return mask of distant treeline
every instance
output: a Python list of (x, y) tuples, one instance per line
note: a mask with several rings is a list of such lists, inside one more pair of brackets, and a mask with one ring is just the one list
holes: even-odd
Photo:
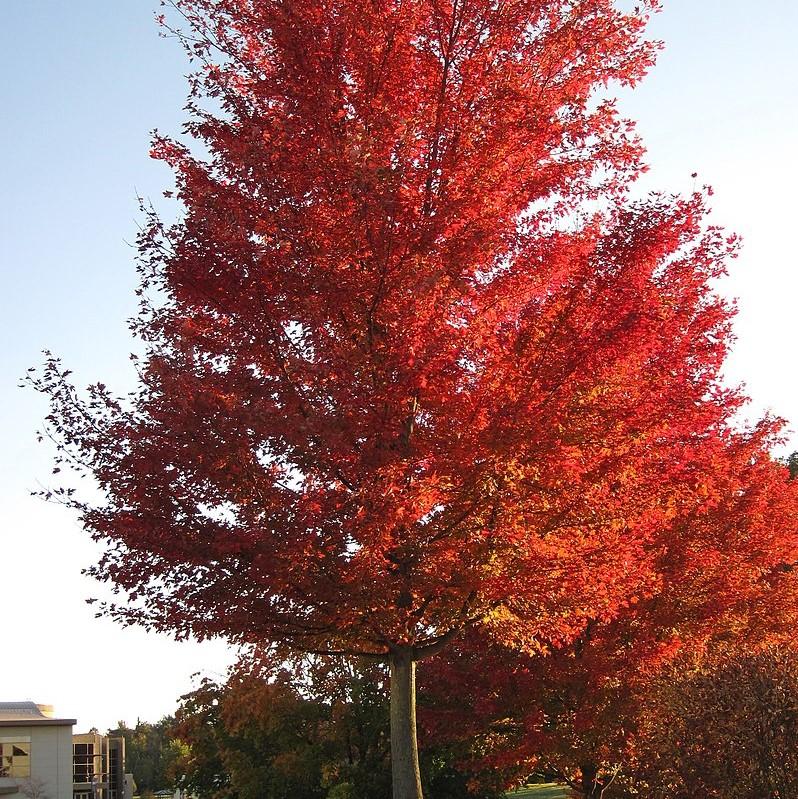
[(126, 761), (126, 771), (132, 773), (136, 782), (138, 794), (144, 796), (159, 790), (171, 789), (175, 782), (174, 765), (182, 753), (180, 744), (173, 739), (172, 728), (174, 724), (174, 717), (166, 716), (154, 723), (145, 722), (138, 720), (135, 727), (130, 727), (123, 721), (119, 721), (117, 727), (108, 731), (109, 736), (123, 737), (125, 741)]

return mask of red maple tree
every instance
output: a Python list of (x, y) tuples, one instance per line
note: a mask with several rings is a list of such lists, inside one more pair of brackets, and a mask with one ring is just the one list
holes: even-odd
[(626, 191), (641, 168), (641, 147), (610, 101), (599, 100), (609, 81), (632, 85), (651, 65), (655, 48), (640, 38), (653, 0), (626, 14), (610, 0), (373, 0), (178, 0), (173, 7), (187, 23), (181, 37), (196, 64), (185, 132), (199, 147), (158, 136), (152, 153), (173, 167), (183, 215), (170, 226), (149, 211), (139, 243), (143, 306), (132, 327), (147, 347), (136, 392), (119, 400), (100, 384), (79, 396), (55, 358), (33, 381), (53, 398), (48, 432), (60, 442), (62, 456), (93, 475), (105, 499), (96, 504), (71, 498), (87, 528), (107, 549), (92, 574), (115, 585), (130, 600), (105, 609), (121, 619), (184, 635), (224, 636), (237, 644), (370, 656), (390, 662), (395, 799), (421, 796), (415, 737), (414, 665), (475, 624), (527, 651), (572, 640), (590, 619), (608, 619), (658, 582), (656, 553), (648, 544), (678, 510), (670, 489), (701, 492), (701, 484), (678, 479), (708, 437), (721, 437), (740, 399), (719, 385), (718, 373), (728, 345), (730, 310), (709, 288), (735, 244), (705, 223), (704, 197), (655, 196), (632, 204)]
[(670, 501), (678, 505), (671, 524), (665, 523), (646, 546), (656, 553), (656, 584), (620, 607), (612, 618), (588, 620), (578, 637), (542, 657), (521, 654), (490, 639), (478, 629), (470, 630), (425, 669), (423, 725), (429, 739), (466, 741), (475, 754), (470, 765), (476, 773), (489, 768), (504, 776), (507, 784), (536, 770), (569, 784), (578, 795), (598, 799), (650, 768), (640, 750), (641, 731), (650, 728), (657, 714), (657, 686), (674, 678), (680, 665), (699, 662), (705, 652), (718, 649), (749, 653), (771, 645), (794, 646), (794, 628), (798, 604), (794, 564), (798, 551), (794, 525), (798, 514), (798, 481), (789, 481), (787, 468), (767, 455), (773, 425), (765, 422), (756, 430), (707, 440), (680, 477), (673, 475), (669, 483)]

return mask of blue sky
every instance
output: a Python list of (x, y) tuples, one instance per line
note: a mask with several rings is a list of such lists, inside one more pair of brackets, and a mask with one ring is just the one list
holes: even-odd
[[(193, 671), (221, 672), (230, 658), (222, 644), (181, 644), (95, 619), (83, 599), (97, 590), (79, 571), (93, 560), (95, 549), (64, 510), (28, 497), (49, 474), (47, 449), (36, 444), (34, 432), (46, 409), (40, 398), (15, 386), (27, 367), (41, 362), (40, 350), (52, 348), (75, 370), (79, 383), (100, 379), (124, 391), (131, 381), (127, 355), (132, 346), (125, 321), (135, 310), (132, 242), (136, 233), (137, 192), (156, 201), (171, 182), (168, 169), (148, 159), (150, 129), (177, 132), (184, 116), (186, 62), (178, 43), (160, 38), (153, 20), (156, 0), (30, 0), (5, 5), (0, 89), (2, 173), (0, 204), (0, 259), (2, 318), (0, 353), (1, 450), (0, 601), (3, 634), (0, 700), (35, 699), (77, 716), (81, 727), (113, 725), (117, 720), (154, 719), (174, 709), (175, 698), (190, 688)], [(667, 42), (657, 67), (636, 91), (622, 95), (622, 109), (635, 120), (648, 148), (651, 168), (640, 189), (691, 190), (693, 172), (715, 188), (714, 220), (742, 234), (746, 245), (722, 290), (739, 298), (738, 342), (728, 367), (729, 380), (746, 382), (755, 415), (767, 408), (798, 423), (798, 377), (795, 371), (793, 325), (798, 279), (795, 188), (798, 183), (798, 59), (793, 38), (798, 25), (796, 0), (668, 0), (652, 26), (652, 35)]]

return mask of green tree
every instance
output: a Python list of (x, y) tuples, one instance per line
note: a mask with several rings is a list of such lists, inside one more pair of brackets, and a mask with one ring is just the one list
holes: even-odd
[(174, 723), (173, 717), (166, 716), (157, 722), (151, 723), (137, 720), (135, 727), (128, 727), (124, 721), (119, 721), (116, 729), (109, 730), (108, 734), (112, 736), (123, 737), (125, 741), (126, 769), (132, 773), (141, 794), (168, 789), (173, 785), (171, 770), (172, 764), (179, 755), (171, 736), (171, 730)]
[(792, 453), (787, 457), (785, 462), (790, 474), (791, 479), (795, 479), (798, 474), (798, 451)]
[[(184, 744), (184, 754), (175, 765), (178, 785), (202, 799), (315, 799), (384, 799), (391, 791), (389, 699), (385, 669), (374, 663), (306, 658), (290, 672), (286, 669), (233, 673), (225, 685), (206, 680), (194, 691), (183, 697), (172, 733)], [(421, 760), (421, 769), (431, 795), (439, 799), (491, 799), (498, 793), (469, 783), (470, 775), (457, 768), (458, 748), (439, 746), (430, 740)]]

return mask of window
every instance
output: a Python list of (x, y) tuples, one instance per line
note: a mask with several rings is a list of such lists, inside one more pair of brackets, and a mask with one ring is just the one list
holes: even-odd
[(3, 739), (0, 743), (0, 777), (26, 778), (30, 777), (30, 741)]
[(94, 745), (91, 743), (75, 743), (73, 746), (73, 782), (78, 783), (87, 783), (91, 782), (94, 775)]

